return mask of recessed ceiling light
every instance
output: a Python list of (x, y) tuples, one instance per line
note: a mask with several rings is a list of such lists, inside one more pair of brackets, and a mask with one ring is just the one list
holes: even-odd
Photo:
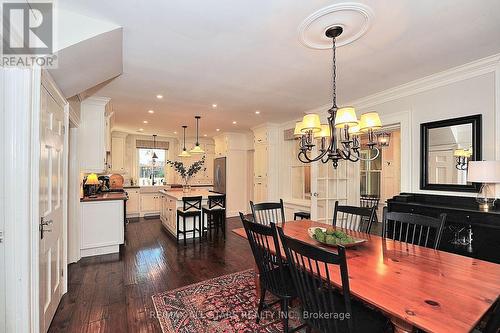
[(257, 110), (256, 109), (255, 114), (259, 115), (261, 113), (259, 112), (261, 111)]
[(146, 120), (143, 121), (144, 124), (148, 124), (148, 121)]
[(163, 95), (159, 94), (155, 96), (157, 97), (155, 98), (159, 99), (163, 99)]
[(221, 130), (218, 128), (215, 130), (218, 132)]
[(234, 124), (237, 124), (237, 122), (235, 121), (231, 122)]
[(145, 130), (143, 128), (139, 128), (139, 131), (143, 132), (141, 131)]
[(148, 110), (148, 113), (153, 114), (154, 114), (154, 110)]
[(172, 132), (175, 134), (177, 134), (177, 131)]
[(212, 104), (212, 108), (215, 109), (217, 108), (217, 104)]

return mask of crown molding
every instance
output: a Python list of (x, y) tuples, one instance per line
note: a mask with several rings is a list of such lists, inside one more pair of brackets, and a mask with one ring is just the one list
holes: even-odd
[(357, 108), (368, 108), (380, 104), (423, 92), (464, 80), (486, 74), (495, 71), (500, 61), (500, 54), (496, 54), (491, 56), (471, 62), (409, 82), (350, 102), (346, 105), (353, 105)]

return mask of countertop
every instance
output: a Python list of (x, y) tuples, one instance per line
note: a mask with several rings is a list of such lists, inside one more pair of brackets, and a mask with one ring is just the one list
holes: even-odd
[(124, 192), (110, 192), (108, 193), (99, 193), (98, 192), (97, 197), (93, 198), (88, 197), (84, 197), (79, 200), (82, 202), (91, 202), (100, 201), (121, 200), (127, 200), (127, 194)]
[[(147, 185), (139, 186), (141, 185), (127, 186), (122, 187), (125, 189), (149, 188), (160, 188), (173, 186), (177, 186), (181, 187), (183, 185), (181, 184), (169, 184), (171, 183), (164, 185), (157, 185), (153, 186), (151, 185)], [(194, 184), (190, 186), (193, 187), (213, 187), (213, 184)]]
[(183, 197), (201, 196), (205, 199), (210, 195), (215, 195), (218, 193), (211, 192), (207, 190), (201, 189), (193, 189), (189, 192), (185, 192), (184, 193), (182, 189), (174, 189), (170, 190), (160, 190), (159, 192), (166, 195), (174, 198), (177, 200), (182, 200)]

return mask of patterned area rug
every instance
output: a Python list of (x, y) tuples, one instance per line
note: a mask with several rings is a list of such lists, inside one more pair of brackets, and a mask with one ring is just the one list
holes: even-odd
[[(279, 304), (263, 312), (260, 324), (255, 324), (257, 303), (255, 294), (254, 273), (253, 269), (223, 276), (152, 296), (158, 320), (164, 333), (176, 332), (189, 333), (205, 332), (209, 333), (222, 332), (259, 332), (266, 333), (283, 332), (283, 327), (280, 320)], [(290, 313), (290, 327), (296, 327), (299, 323), (296, 310)]]

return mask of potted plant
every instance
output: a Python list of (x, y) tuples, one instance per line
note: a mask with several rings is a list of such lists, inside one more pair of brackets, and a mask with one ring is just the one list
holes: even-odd
[(190, 192), (190, 186), (189, 182), (191, 178), (195, 175), (201, 170), (207, 169), (203, 167), (205, 162), (205, 156), (203, 156), (201, 160), (195, 162), (188, 167), (185, 166), (183, 162), (179, 161), (175, 161), (167, 160), (166, 163), (167, 164), (174, 168), (174, 169), (181, 177), (183, 181), (183, 192)]

